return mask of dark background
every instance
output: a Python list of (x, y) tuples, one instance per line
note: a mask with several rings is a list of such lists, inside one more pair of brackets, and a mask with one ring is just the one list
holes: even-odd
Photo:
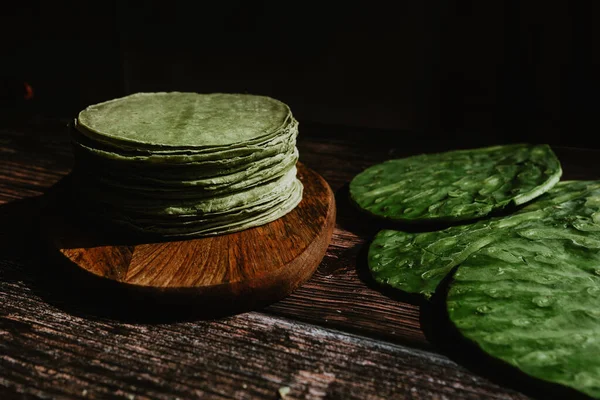
[(138, 91), (244, 92), (268, 95), (288, 103), (302, 124), (324, 124), (373, 129), (408, 140), (414, 136), (436, 140), (507, 142), (528, 141), (596, 148), (599, 56), (597, 18), (600, 14), (599, 2), (445, 1), (397, 1), (386, 7), (376, 2), (344, 3), (326, 9), (325, 3), (266, 1), (251, 2), (237, 1), (199, 3), (174, 0), (141, 4), (111, 1), (92, 3), (27, 2), (23, 5), (2, 6), (1, 29), (4, 55), (0, 66), (0, 97), (3, 119), (41, 114), (68, 118), (87, 105)]

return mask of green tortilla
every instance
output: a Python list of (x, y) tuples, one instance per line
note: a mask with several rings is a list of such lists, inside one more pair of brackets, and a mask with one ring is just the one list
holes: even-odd
[(172, 179), (165, 180), (164, 176), (141, 175), (136, 174), (125, 176), (108, 170), (106, 174), (98, 178), (92, 176), (87, 182), (101, 190), (126, 190), (130, 193), (161, 198), (182, 197), (186, 198), (211, 196), (220, 193), (234, 192), (252, 187), (282, 175), (296, 164), (299, 156), (297, 149), (293, 148), (290, 154), (282, 154), (248, 165), (243, 169), (228, 175), (216, 176), (190, 180), (183, 180), (190, 177), (182, 174), (180, 180)]
[(119, 163), (118, 165), (111, 162), (100, 162), (90, 159), (76, 159), (77, 164), (91, 174), (119, 181), (135, 180), (153, 182), (163, 182), (168, 186), (194, 186), (207, 180), (228, 181), (236, 174), (244, 174), (245, 169), (260, 169), (275, 165), (285, 159), (293, 158), (296, 151), (295, 146), (291, 146), (259, 159), (247, 158), (247, 163), (237, 162), (212, 162), (202, 166), (185, 164), (151, 165), (142, 165), (130, 163), (126, 164)]
[(163, 167), (173, 164), (205, 168), (218, 167), (218, 168), (241, 164), (267, 157), (294, 146), (298, 132), (298, 121), (292, 120), (290, 124), (276, 136), (262, 141), (234, 148), (220, 149), (215, 148), (200, 150), (163, 150), (133, 149), (125, 150), (92, 140), (75, 130), (71, 130), (73, 143), (76, 154), (85, 159), (90, 158), (95, 161), (111, 164), (115, 167), (122, 166), (129, 169), (133, 165), (140, 167)]
[(149, 215), (143, 211), (139, 212), (112, 207), (103, 207), (103, 212), (105, 217), (126, 220), (135, 221), (141, 224), (161, 226), (178, 226), (183, 225), (213, 223), (226, 221), (232, 219), (240, 219), (244, 217), (254, 216), (265, 212), (277, 207), (287, 199), (301, 193), (303, 189), (302, 183), (295, 179), (288, 187), (288, 189), (283, 195), (271, 196), (266, 196), (255, 202), (234, 207), (218, 212), (213, 213), (165, 214), (167, 213)]
[(110, 206), (127, 211), (148, 215), (169, 215), (173, 216), (188, 215), (196, 215), (200, 216), (225, 212), (234, 209), (248, 207), (265, 200), (280, 196), (285, 196), (291, 189), (296, 180), (296, 169), (293, 165), (286, 174), (272, 181), (241, 191), (233, 193), (195, 199), (167, 199), (142, 196), (133, 196), (126, 192), (109, 193), (98, 191), (93, 186), (83, 189), (81, 193), (87, 201), (85, 203), (93, 203)]
[(72, 141), (76, 158), (74, 194), (78, 197), (77, 205), (80, 212), (97, 220), (129, 230), (167, 236), (205, 236), (236, 231), (269, 222), (292, 210), (302, 199), (302, 184), (296, 178), (298, 124), (285, 104), (267, 97), (249, 95), (173, 93), (141, 93), (91, 106), (79, 114), (72, 130)]
[(480, 218), (505, 207), (523, 204), (544, 193), (557, 183), (562, 173), (559, 161), (548, 145), (531, 145), (520, 144), (434, 154), (426, 154), (402, 159), (392, 160), (371, 167), (356, 176), (350, 183), (350, 196), (358, 207), (374, 216), (401, 222), (456, 221)]
[(139, 93), (91, 106), (80, 112), (76, 122), (76, 129), (93, 140), (101, 141), (115, 145), (123, 145), (135, 148), (192, 149), (237, 147), (274, 136), (283, 129), (291, 117), (291, 113), (287, 105), (269, 97), (240, 94), (205, 94), (170, 92), (168, 93)]
[(137, 218), (133, 219), (116, 215), (109, 215), (112, 223), (118, 226), (122, 226), (140, 233), (160, 235), (166, 237), (191, 237), (208, 236), (236, 232), (268, 223), (282, 217), (294, 209), (300, 202), (302, 198), (302, 184), (297, 179), (293, 184), (290, 192), (277, 202), (270, 203), (267, 210), (255, 211), (251, 209), (238, 210), (234, 213), (221, 216), (195, 220), (191, 219), (169, 223), (164, 223)]

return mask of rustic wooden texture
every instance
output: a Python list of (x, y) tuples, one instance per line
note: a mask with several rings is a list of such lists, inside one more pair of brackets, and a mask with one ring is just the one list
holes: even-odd
[[(15, 281), (0, 294), (4, 314), (0, 320), (0, 387), (36, 396), (105, 398), (113, 396), (123, 398), (156, 398), (275, 399), (278, 388), (290, 387), (289, 399), (385, 399), (410, 397), (417, 398), (522, 398), (516, 394), (499, 388), (459, 367), (455, 363), (440, 355), (334, 331), (282, 318), (275, 318), (259, 313), (250, 313), (214, 321), (184, 322), (165, 324), (133, 324), (73, 315), (50, 305), (35, 293), (22, 294), (27, 284)], [(21, 275), (15, 266), (2, 266), (2, 280)]]
[(298, 176), (304, 186), (303, 200), (295, 209), (283, 217), (268, 224), (236, 233), (196, 239), (161, 241), (144, 241), (126, 236), (115, 239), (106, 232), (69, 214), (69, 209), (63, 204), (69, 204), (68, 190), (64, 190), (53, 197), (54, 206), (49, 206), (41, 220), (43, 236), (55, 252), (60, 253), (72, 268), (79, 268), (96, 277), (99, 285), (108, 280), (120, 283), (123, 289), (143, 289), (163, 298), (175, 291), (180, 302), (207, 303), (206, 311), (218, 305), (228, 305), (229, 312), (247, 310), (256, 305), (264, 305), (284, 298), (312, 275), (320, 263), (328, 246), (335, 223), (335, 203), (333, 194), (327, 182), (316, 173), (300, 163), (298, 167)]
[[(392, 157), (458, 147), (453, 143), (425, 143), (373, 132), (354, 132), (346, 128), (303, 127), (299, 142), (302, 161), (327, 179), (336, 195), (338, 217), (330, 247), (314, 276), (286, 299), (259, 311), (212, 321), (195, 320), (187, 322), (138, 322), (114, 318), (120, 306), (117, 301), (84, 302), (85, 291), (68, 292), (77, 286), (78, 281), (52, 279), (53, 265), (32, 245), (35, 219), (45, 200), (39, 196), (69, 172), (72, 160), (62, 121), (33, 119), (0, 130), (0, 204), (0, 258), (0, 398), (20, 397), (14, 393), (26, 393), (42, 397), (137, 397), (275, 398), (278, 387), (291, 386), (290, 398), (511, 398), (525, 398), (512, 382), (460, 360), (460, 366), (440, 353), (444, 348), (432, 343), (426, 316), (416, 300), (380, 290), (366, 274), (364, 254), (370, 238), (380, 227), (360, 217), (347, 203), (347, 184), (353, 175), (367, 166)], [(557, 148), (567, 178), (600, 179), (600, 168), (595, 164), (599, 152)]]

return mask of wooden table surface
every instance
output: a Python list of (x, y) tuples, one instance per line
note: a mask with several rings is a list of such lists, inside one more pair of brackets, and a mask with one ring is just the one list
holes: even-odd
[[(430, 143), (403, 133), (392, 134), (323, 126), (302, 126), (298, 145), (303, 162), (326, 178), (336, 195), (338, 214), (336, 229), (326, 255), (314, 277), (286, 299), (261, 310), (213, 320), (190, 320), (169, 318), (168, 312), (115, 318), (120, 305), (107, 293), (105, 299), (89, 299), (76, 283), (54, 273), (55, 268), (37, 241), (36, 219), (44, 202), (43, 194), (71, 170), (72, 158), (64, 120), (39, 117), (5, 124), (0, 130), (0, 398), (154, 398), (277, 399), (281, 388), (289, 388), (286, 399), (490, 398), (515, 399), (547, 396), (557, 392), (543, 392), (544, 388), (478, 362), (459, 343), (446, 342), (431, 320), (433, 313), (428, 305), (398, 293), (383, 292), (370, 280), (364, 255), (370, 239), (380, 227), (356, 212), (347, 201), (348, 181), (365, 167), (389, 158), (460, 147), (451, 141)], [(600, 151), (554, 147), (563, 164), (564, 179), (599, 179), (600, 169), (595, 162)], [(487, 143), (484, 138), (463, 148)]]

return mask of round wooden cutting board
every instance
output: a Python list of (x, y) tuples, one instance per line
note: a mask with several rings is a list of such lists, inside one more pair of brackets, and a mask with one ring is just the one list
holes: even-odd
[(75, 216), (69, 215), (66, 194), (68, 190), (57, 196), (41, 220), (42, 236), (54, 254), (71, 266), (79, 278), (95, 284), (110, 297), (115, 290), (141, 294), (148, 301), (203, 304), (211, 314), (220, 308), (231, 312), (246, 310), (273, 302), (286, 296), (311, 276), (322, 260), (332, 235), (336, 213), (334, 196), (327, 182), (318, 174), (299, 163), (298, 176), (304, 186), (303, 200), (293, 211), (272, 223), (235, 233), (198, 239), (146, 242), (124, 238), (118, 238), (103, 231), (101, 227), (78, 223)]

